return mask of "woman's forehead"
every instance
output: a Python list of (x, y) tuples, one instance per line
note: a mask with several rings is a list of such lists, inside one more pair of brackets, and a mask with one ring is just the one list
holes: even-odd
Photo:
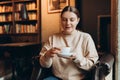
[(63, 17), (65, 18), (70, 17), (68, 18), (73, 17), (77, 17), (77, 15), (73, 12), (67, 11), (63, 13), (62, 16)]

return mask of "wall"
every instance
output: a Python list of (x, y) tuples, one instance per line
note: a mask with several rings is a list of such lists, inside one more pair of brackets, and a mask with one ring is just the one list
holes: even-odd
[[(42, 37), (42, 42), (44, 42), (48, 39), (48, 35), (49, 36), (60, 31), (60, 13), (53, 13), (51, 14), (47, 12), (47, 3), (48, 5), (47, 1), (49, 0), (41, 0), (41, 23), (42, 27), (41, 25)], [(75, 1), (74, 0), (70, 0), (70, 5), (74, 6), (75, 5)]]
[(111, 7), (111, 0), (76, 0), (76, 3), (81, 15), (81, 24), (80, 25), (84, 31), (90, 33), (92, 36), (96, 44), (97, 44), (97, 16), (100, 15), (110, 15)]

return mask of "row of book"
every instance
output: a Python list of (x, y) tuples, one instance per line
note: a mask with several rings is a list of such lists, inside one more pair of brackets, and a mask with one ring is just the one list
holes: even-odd
[[(37, 33), (38, 27), (38, 25), (37, 24), (33, 25), (34, 24), (26, 25), (16, 24), (16, 25), (15, 29), (16, 27), (15, 32), (18, 33)], [(0, 34), (2, 34), (6, 33), (7, 34), (12, 33), (13, 28), (12, 30), (13, 26), (11, 25), (2, 25), (4, 26), (0, 26)]]
[[(13, 19), (12, 14), (3, 14), (1, 15), (0, 16), (0, 22), (12, 21), (12, 17)], [(37, 18), (37, 13), (33, 12), (29, 12), (28, 14), (29, 20), (36, 20)], [(20, 13), (15, 13), (15, 20), (21, 20)]]
[(11, 29), (11, 25), (3, 25), (5, 26), (0, 26), (0, 34), (7, 33), (11, 33), (10, 27)]
[[(13, 7), (15, 11), (20, 11), (21, 9), (22, 4), (23, 4), (25, 3), (18, 3), (17, 5), (16, 3), (14, 7), (11, 5), (0, 5), (0, 13), (5, 12), (12, 12), (13, 11)], [(35, 10), (36, 8), (36, 3), (34, 2), (30, 2), (32, 3), (27, 3), (25, 4), (27, 9), (28, 10)]]
[(0, 15), (0, 22), (11, 21), (12, 21), (12, 14), (5, 14), (7, 15), (4, 14), (2, 15)]
[[(28, 19), (31, 20), (36, 20), (37, 18), (37, 13), (33, 12), (29, 12), (28, 15)], [(20, 13), (15, 13), (15, 20), (21, 20), (21, 18)]]
[[(27, 10), (35, 10), (36, 8), (36, 3), (34, 2), (30, 2), (32, 3), (25, 3), (27, 4), (24, 3), (26, 6)], [(22, 7), (23, 3), (18, 3), (19, 4), (15, 4), (15, 11), (20, 11), (21, 9), (21, 5)]]
[(12, 12), (13, 10), (12, 6), (0, 5), (0, 13), (5, 12)]
[(38, 28), (37, 24), (33, 25), (34, 24), (26, 25), (16, 24), (16, 33), (36, 33), (38, 29)]

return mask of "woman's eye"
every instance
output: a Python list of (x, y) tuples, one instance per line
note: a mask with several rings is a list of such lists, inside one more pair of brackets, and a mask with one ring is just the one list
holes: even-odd
[(62, 21), (67, 21), (67, 19), (63, 18)]
[(65, 19), (67, 18), (62, 18), (62, 21), (71, 21), (71, 22), (75, 21), (75, 18)]
[(73, 22), (73, 21), (76, 19), (72, 18), (69, 20)]

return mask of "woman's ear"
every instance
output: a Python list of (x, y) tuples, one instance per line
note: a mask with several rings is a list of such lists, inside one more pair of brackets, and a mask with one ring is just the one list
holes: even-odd
[(78, 20), (78, 24), (80, 20), (80, 19), (79, 17)]
[(78, 18), (78, 23), (80, 20), (80, 18)]

